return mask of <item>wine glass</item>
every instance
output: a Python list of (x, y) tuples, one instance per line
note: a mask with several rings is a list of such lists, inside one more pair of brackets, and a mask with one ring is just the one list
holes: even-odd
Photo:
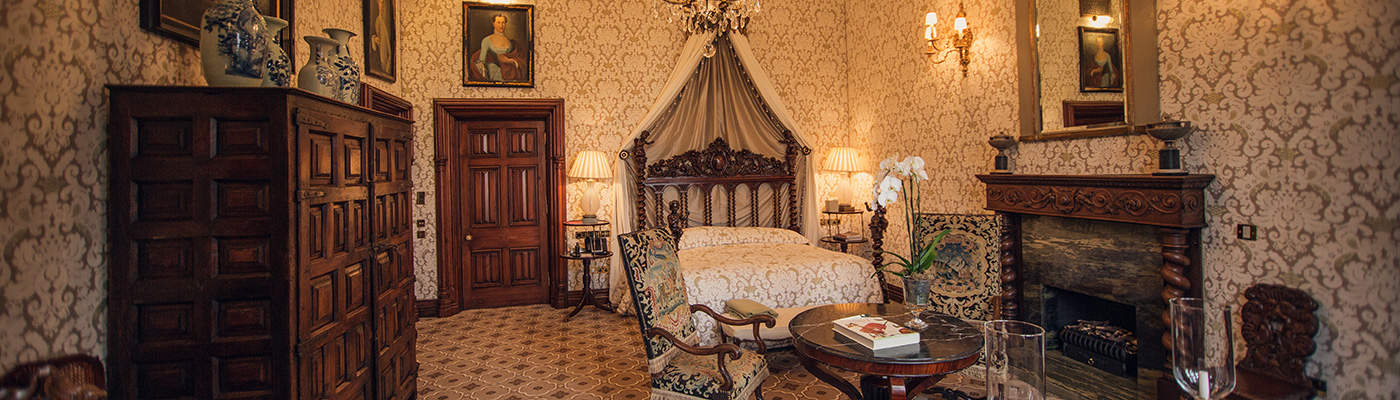
[(1230, 305), (1206, 304), (1202, 298), (1182, 298), (1170, 299), (1173, 374), (1180, 387), (1196, 399), (1220, 399), (1233, 390), (1235, 385), (1235, 376), (1232, 320)]

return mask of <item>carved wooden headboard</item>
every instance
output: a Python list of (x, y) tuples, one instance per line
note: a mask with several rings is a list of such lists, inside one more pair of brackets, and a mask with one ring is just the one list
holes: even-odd
[[(810, 149), (798, 143), (789, 131), (784, 131), (782, 142), (785, 146), (785, 160), (780, 160), (745, 150), (734, 150), (721, 138), (717, 138), (704, 149), (694, 150), (648, 164), (646, 146), (654, 142), (648, 140), (650, 132), (643, 132), (634, 142), (632, 149), (621, 154), (622, 158), (629, 159), (636, 178), (636, 206), (637, 228), (668, 227), (663, 197), (668, 189), (676, 189), (682, 221), (689, 220), (690, 199), (688, 193), (691, 188), (700, 188), (704, 212), (701, 225), (760, 226), (759, 194), (761, 186), (768, 185), (772, 192), (773, 200), (771, 210), (772, 226), (801, 231), (800, 191), (796, 186), (796, 167), (799, 155), (810, 153)], [(736, 217), (735, 192), (740, 187), (746, 187), (753, 210), (747, 217), (747, 224)], [(722, 188), (722, 195), (727, 196), (727, 208), (722, 221), (715, 221), (712, 205), (715, 186)], [(653, 206), (650, 211), (647, 206), (649, 196)]]

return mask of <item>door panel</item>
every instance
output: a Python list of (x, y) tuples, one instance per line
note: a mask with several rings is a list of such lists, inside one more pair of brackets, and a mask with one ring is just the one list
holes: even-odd
[(416, 332), (414, 326), (417, 317), (413, 289), (414, 280), (411, 244), (412, 226), (410, 206), (412, 188), (409, 178), (411, 135), (409, 126), (397, 124), (377, 125), (373, 140), (372, 172), (373, 197), (372, 226), (376, 227), (373, 250), (375, 334), (376, 339), (373, 356), (376, 362), (374, 399), (401, 400), (415, 397), (417, 364), (402, 355), (405, 351), (412, 353)]
[(543, 151), (544, 121), (465, 121), (458, 132), (466, 132), (463, 139), (465, 145), (458, 155), (460, 164), (464, 167), (463, 181), (457, 185), (460, 191), (463, 234), (462, 269), (462, 308), (494, 307), (542, 303), (548, 300), (550, 256), (542, 252), (547, 248), (546, 201), (548, 197), (541, 172), (550, 168)]

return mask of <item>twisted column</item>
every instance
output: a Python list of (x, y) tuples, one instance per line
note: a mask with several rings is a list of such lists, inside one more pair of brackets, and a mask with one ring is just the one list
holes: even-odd
[(878, 272), (883, 263), (883, 255), (881, 252), (883, 248), (883, 239), (884, 233), (888, 226), (888, 222), (885, 217), (886, 209), (882, 206), (877, 205), (873, 211), (873, 215), (869, 224), (871, 236), (872, 264), (876, 270), (876, 274), (879, 284), (879, 291), (881, 295), (881, 302), (884, 303), (888, 301), (885, 295), (885, 275)]
[(1001, 270), (1000, 274), (1002, 289), (1000, 297), (1001, 306), (999, 319), (1016, 320), (1019, 315), (1019, 306), (1021, 302), (1020, 283), (1017, 248), (1019, 247), (1020, 236), (1019, 231), (1019, 217), (1004, 213), (998, 213), (1000, 228), (999, 259)]
[(1187, 254), (1189, 247), (1189, 229), (1161, 227), (1158, 231), (1163, 261), (1160, 273), (1164, 281), (1164, 286), (1161, 292), (1161, 299), (1167, 303), (1161, 318), (1167, 328), (1161, 340), (1169, 356), (1173, 347), (1170, 332), (1171, 327), (1170, 300), (1186, 296), (1192, 285), (1190, 279), (1185, 275), (1191, 265), (1192, 261)]

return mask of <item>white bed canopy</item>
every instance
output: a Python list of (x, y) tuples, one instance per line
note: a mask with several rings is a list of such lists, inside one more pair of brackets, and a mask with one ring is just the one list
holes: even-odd
[[(745, 35), (729, 32), (720, 37), (711, 32), (694, 34), (689, 37), (666, 84), (646, 115), (612, 154), (632, 149), (634, 139), (646, 132), (654, 143), (646, 147), (647, 162), (652, 162), (672, 157), (690, 150), (700, 150), (717, 138), (723, 138), (733, 149), (743, 149), (782, 160), (785, 152), (782, 131), (787, 130), (800, 145), (810, 147), (812, 142), (799, 128), (751, 51), (750, 45)], [(631, 160), (620, 160), (615, 163), (614, 181), (613, 235), (634, 231), (637, 227), (637, 189)], [(814, 244), (819, 236), (814, 177), (811, 155), (798, 153), (795, 188), (799, 191), (801, 232)], [(619, 311), (631, 310), (625, 278), (619, 256), (614, 256), (609, 275), (610, 299)], [(742, 214), (754, 212), (752, 204), (735, 201)], [(771, 206), (770, 196), (759, 196), (761, 209)], [(614, 236), (611, 241), (615, 255), (619, 254)], [(712, 57), (706, 57), (707, 47), (714, 48)]]

